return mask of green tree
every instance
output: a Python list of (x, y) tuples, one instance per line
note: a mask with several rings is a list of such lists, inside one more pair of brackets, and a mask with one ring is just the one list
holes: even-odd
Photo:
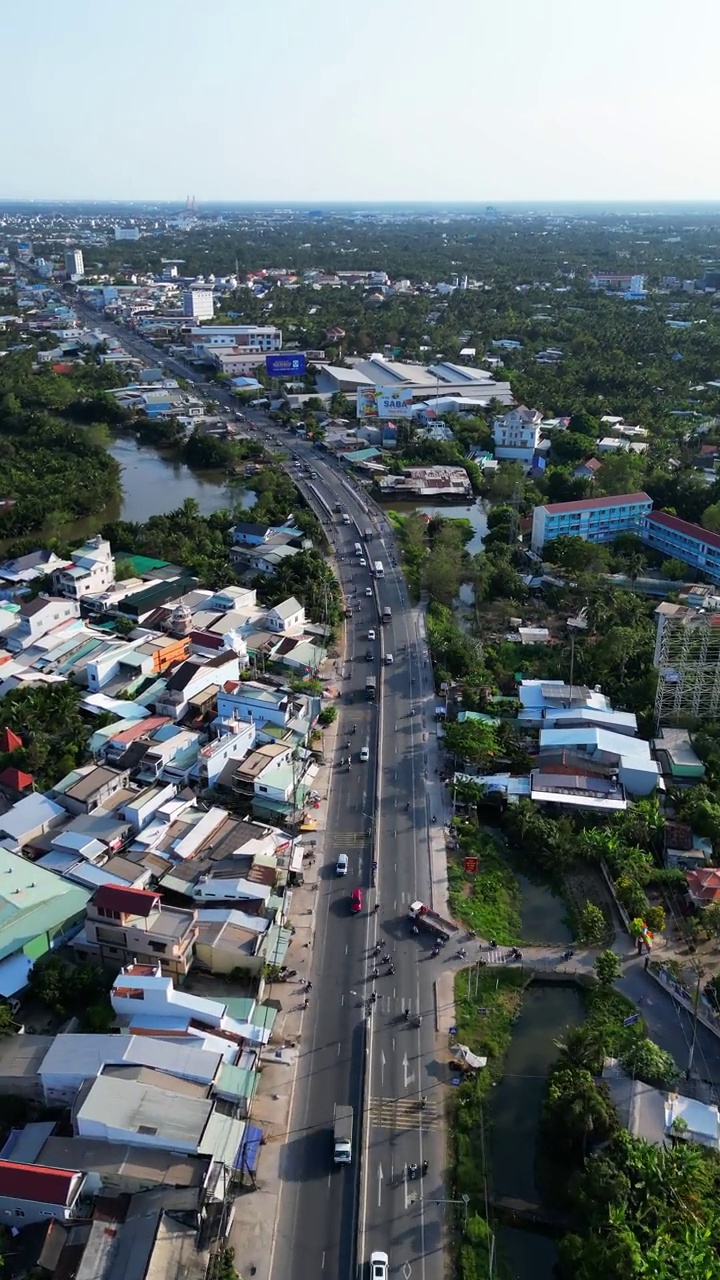
[(487, 767), (497, 752), (496, 736), (492, 726), (483, 721), (467, 719), (463, 723), (451, 722), (445, 726), (444, 746), (447, 751), (461, 761), (467, 761), (478, 766)]
[(578, 931), (580, 940), (589, 945), (598, 945), (604, 940), (607, 934), (607, 923), (601, 909), (594, 904), (587, 901), (580, 914)]
[[(701, 523), (704, 528), (708, 530), (716, 533), (720, 532), (720, 501), (706, 507), (702, 513), (701, 519)], [(684, 570), (687, 572), (687, 565)]]
[(659, 933), (663, 932), (666, 926), (666, 914), (664, 908), (658, 904), (647, 908), (644, 915), (645, 921), (649, 928), (654, 933)]
[(621, 971), (621, 964), (617, 955), (613, 951), (606, 950), (596, 957), (594, 964), (595, 973), (601, 985), (606, 986), (612, 986), (619, 976)]
[(720, 902), (714, 902), (709, 904), (702, 910), (700, 918), (701, 922), (709, 937), (720, 937)]
[(667, 1088), (678, 1080), (681, 1073), (672, 1056), (649, 1039), (645, 1038), (635, 1040), (621, 1058), (622, 1066), (627, 1073), (659, 1088)]

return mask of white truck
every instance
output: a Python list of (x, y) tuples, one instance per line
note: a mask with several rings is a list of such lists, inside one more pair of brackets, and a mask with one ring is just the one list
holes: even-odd
[(334, 1111), (334, 1164), (350, 1164), (352, 1160), (353, 1110), (351, 1106), (335, 1104)]
[(444, 918), (420, 901), (416, 901), (409, 906), (409, 916), (415, 927), (421, 927), (428, 930), (443, 941), (448, 941), (458, 930), (458, 926), (451, 920)]

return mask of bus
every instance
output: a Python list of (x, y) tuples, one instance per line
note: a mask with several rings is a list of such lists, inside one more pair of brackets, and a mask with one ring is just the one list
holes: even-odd
[(384, 567), (382, 561), (379, 560), (374, 562), (374, 576), (377, 578), (384, 578)]

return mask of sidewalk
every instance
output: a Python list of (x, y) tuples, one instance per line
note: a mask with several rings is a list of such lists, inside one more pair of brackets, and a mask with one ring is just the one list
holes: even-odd
[(252, 1123), (263, 1129), (264, 1143), (260, 1154), (257, 1190), (244, 1190), (234, 1200), (234, 1218), (227, 1242), (235, 1251), (234, 1265), (240, 1276), (255, 1276), (257, 1280), (270, 1280), (282, 1185), (282, 1161), (290, 1124), (297, 1065), (301, 1053), (304, 1016), (304, 986), (312, 971), (318, 883), (326, 846), (329, 797), (332, 780), (332, 762), (335, 757), (338, 720), (325, 730), (325, 757), (328, 762), (319, 769), (315, 785), (323, 800), (318, 815), (314, 864), (305, 864), (305, 884), (293, 889), (288, 917), (294, 932), (284, 963), (298, 973), (291, 982), (267, 984), (263, 996), (263, 1001), (279, 1006), (271, 1041), (261, 1055), (261, 1080), (252, 1108)]

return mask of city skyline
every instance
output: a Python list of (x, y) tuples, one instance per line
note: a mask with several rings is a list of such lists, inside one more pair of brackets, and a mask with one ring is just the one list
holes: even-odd
[[(119, 23), (115, 11), (74, 0), (69, 13), (40, 0), (31, 26), (20, 0), (7, 0), (2, 30), (14, 56), (5, 67), (7, 101), (17, 104), (6, 140), (4, 200), (183, 201), (178, 192), (202, 192), (202, 203), (434, 203), (714, 201), (720, 193), (708, 156), (713, 155), (713, 56), (720, 30), (720, 16), (707, 0), (693, 0), (679, 13), (669, 0), (638, 0), (630, 7), (617, 0), (579, 10), (570, 0), (550, 0), (541, 8), (523, 0), (506, 13), (452, 0), (440, 14), (431, 0), (396, 0), (389, 10), (377, 0), (344, 7), (342, 25), (330, 0), (313, 0), (302, 15), (286, 0), (262, 12), (246, 11), (233, 0), (216, 0), (201, 12), (187, 0), (126, 0)], [(692, 75), (677, 75), (682, 47), (692, 50)]]

